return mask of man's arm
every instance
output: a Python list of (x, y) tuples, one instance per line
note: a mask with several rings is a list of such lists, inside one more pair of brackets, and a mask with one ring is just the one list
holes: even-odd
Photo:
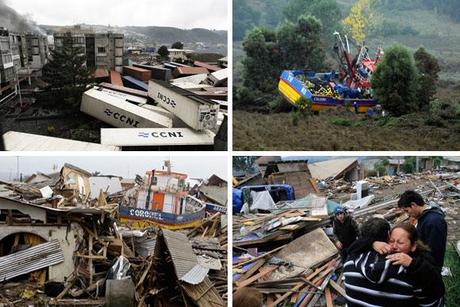
[(424, 244), (428, 245), (431, 250), (432, 255), (435, 263), (434, 264), (438, 267), (439, 271), (441, 270), (446, 247), (447, 225), (445, 220), (439, 220), (437, 221), (429, 221), (425, 224), (421, 230), (421, 238)]

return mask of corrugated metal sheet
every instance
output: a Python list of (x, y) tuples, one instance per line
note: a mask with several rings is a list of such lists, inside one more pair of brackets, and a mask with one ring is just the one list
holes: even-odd
[(48, 242), (31, 247), (25, 250), (14, 253), (0, 258), (0, 281), (8, 280), (12, 278), (38, 270), (44, 268), (60, 263), (64, 261), (64, 256), (59, 243), (56, 239), (52, 241)]
[(162, 231), (165, 242), (171, 255), (178, 279), (194, 285), (203, 281), (207, 274), (208, 270), (207, 268), (203, 268), (198, 265), (197, 259), (193, 251), (192, 246), (187, 237), (187, 236), (181, 233), (163, 229)]
[(190, 284), (195, 285), (201, 282), (207, 275), (210, 269), (199, 264), (197, 264), (179, 280), (184, 281)]

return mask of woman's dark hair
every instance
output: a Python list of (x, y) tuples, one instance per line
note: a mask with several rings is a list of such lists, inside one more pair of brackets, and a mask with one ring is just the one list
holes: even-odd
[(396, 229), (398, 228), (402, 229), (407, 232), (408, 236), (409, 239), (412, 245), (416, 244), (418, 252), (419, 251), (430, 251), (429, 247), (424, 244), (421, 240), (419, 240), (417, 231), (415, 226), (410, 223), (406, 222), (402, 223), (400, 223), (394, 226), (391, 230), (391, 232)]
[(387, 242), (390, 229), (390, 224), (386, 220), (382, 218), (372, 217), (363, 223), (360, 229), (361, 237), (363, 239), (368, 239), (372, 241), (372, 242), (377, 241)]

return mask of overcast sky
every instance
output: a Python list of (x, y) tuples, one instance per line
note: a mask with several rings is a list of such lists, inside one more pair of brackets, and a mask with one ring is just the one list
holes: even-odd
[(138, 26), (171, 26), (185, 29), (200, 28), (223, 30), (227, 30), (227, 0), (133, 0), (129, 1), (111, 0), (78, 0), (74, 1), (52, 0), (1, 0), (22, 15), (27, 15), (38, 24), (51, 25), (72, 25), (81, 23), (117, 26), (133, 25)]
[(85, 157), (51, 157), (47, 156), (41, 157), (19, 156), (0, 157), (0, 179), (7, 180), (12, 180), (16, 177), (18, 161), (19, 159), (19, 172), (25, 175), (29, 175), (39, 171), (46, 174), (47, 173), (58, 172), (66, 162), (91, 172), (98, 171), (106, 175), (116, 175), (128, 178), (134, 178), (136, 174), (143, 176), (147, 170), (155, 169), (159, 169), (164, 165), (164, 161), (170, 159), (173, 171), (182, 172), (188, 174), (190, 178), (199, 178), (206, 179), (215, 174), (223, 179), (228, 180), (227, 175), (227, 156), (177, 156), (173, 157), (167, 156), (154, 156), (136, 155), (128, 157), (99, 156)]

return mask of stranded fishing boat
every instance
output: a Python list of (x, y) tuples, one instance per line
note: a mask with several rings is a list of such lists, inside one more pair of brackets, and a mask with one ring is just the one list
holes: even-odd
[(186, 184), (187, 174), (175, 172), (172, 172), (170, 162), (166, 160), (165, 164), (166, 170), (157, 170), (147, 171), (144, 179), (142, 183), (135, 193), (135, 205), (131, 207), (125, 206), (120, 206), (119, 212), (122, 223), (130, 223), (133, 227), (142, 228), (153, 225), (157, 225), (169, 229), (177, 229), (194, 227), (198, 225), (205, 216), (206, 207), (206, 203), (188, 194), (188, 188)]
[(283, 71), (280, 77), (278, 88), (281, 95), (290, 103), (301, 108), (306, 107), (302, 102), (302, 97), (308, 101), (313, 112), (318, 112), (327, 108), (336, 107), (342, 105), (361, 113), (366, 112), (370, 108), (377, 107), (378, 101), (372, 97), (372, 91), (370, 81), (371, 75), (375, 70), (378, 62), (383, 53), (379, 48), (375, 59), (369, 58), (367, 47), (362, 47), (358, 55), (353, 60), (350, 52), (347, 36), (344, 43), (339, 33), (335, 32), (337, 42), (334, 48), (337, 54), (340, 66), (340, 73), (333, 71), (325, 73), (317, 73), (313, 71), (291, 70), (287, 70)]

